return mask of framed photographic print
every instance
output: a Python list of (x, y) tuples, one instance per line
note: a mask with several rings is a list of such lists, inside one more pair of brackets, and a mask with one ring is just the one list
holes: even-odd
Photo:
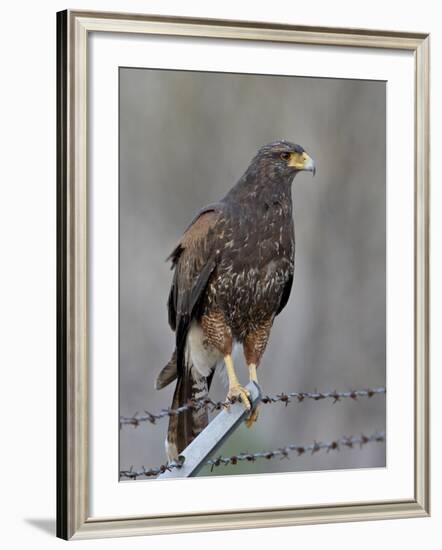
[(300, 27), (239, 21), (191, 19), (129, 14), (65, 11), (57, 15), (58, 51), (58, 225), (57, 536), (71, 539), (421, 516), (429, 514), (428, 361), (429, 35), (383, 31)]

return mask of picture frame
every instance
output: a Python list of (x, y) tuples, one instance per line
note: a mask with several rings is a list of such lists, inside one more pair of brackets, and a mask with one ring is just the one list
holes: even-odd
[[(57, 536), (64, 539), (74, 539), (229, 529), (427, 516), (430, 508), (429, 469), (429, 35), (418, 33), (294, 26), (241, 21), (217, 20), (69, 10), (57, 13), (57, 482)], [(93, 229), (90, 217), (90, 164), (95, 160), (89, 156), (89, 42), (92, 34), (113, 34), (131, 36), (161, 36), (259, 43), (263, 48), (272, 44), (299, 45), (322, 48), (351, 48), (382, 53), (386, 51), (406, 52), (413, 56), (414, 152), (413, 244), (413, 312), (414, 339), (413, 354), (413, 425), (408, 426), (413, 439), (413, 495), (407, 498), (375, 499), (365, 502), (333, 502), (332, 495), (327, 504), (274, 506), (233, 510), (202, 511), (116, 516), (95, 516), (90, 512), (91, 484), (91, 447), (90, 412), (91, 384), (89, 323), (91, 310), (88, 288), (91, 257), (89, 238)]]

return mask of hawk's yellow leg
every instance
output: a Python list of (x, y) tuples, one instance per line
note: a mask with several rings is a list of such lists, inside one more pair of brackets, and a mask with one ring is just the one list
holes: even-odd
[[(245, 421), (245, 424), (247, 428), (251, 428), (256, 421), (257, 421), (259, 413), (259, 405), (256, 405), (255, 407), (248, 417)], [(248, 365), (249, 375), (250, 382), (251, 381), (258, 383), (256, 368), (256, 364), (252, 363)]]
[(232, 357), (229, 353), (224, 358), (226, 370), (228, 378), (229, 386), (227, 397), (227, 400), (234, 398), (240, 398), (242, 403), (246, 409), (250, 409), (251, 405), (249, 400), (250, 394), (248, 390), (242, 386), (240, 384), (238, 380), (234, 369)]
[(256, 364), (252, 363), (248, 365), (249, 373), (249, 377), (250, 381), (253, 381), (257, 383), (258, 384), (257, 374), (256, 370), (257, 370)]

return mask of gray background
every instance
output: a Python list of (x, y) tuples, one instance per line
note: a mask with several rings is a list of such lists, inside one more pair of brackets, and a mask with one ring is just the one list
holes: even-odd
[[(158, 392), (153, 388), (156, 375), (171, 355), (174, 337), (167, 323), (166, 303), (172, 274), (165, 259), (194, 215), (205, 204), (219, 200), (243, 173), (259, 146), (282, 137), (300, 144), (310, 153), (317, 163), (317, 175), (299, 174), (293, 185), (296, 243), (295, 280), (288, 306), (276, 320), (258, 376), (265, 393), (359, 388), (385, 385), (386, 330), (385, 273), (385, 123), (386, 119), (385, 82), (271, 76), (207, 73), (121, 68), (120, 79), (120, 414), (129, 415), (144, 409), (156, 411), (171, 404), (172, 386)], [(251, 430), (241, 426), (220, 451), (224, 454), (272, 449), (291, 443), (303, 444), (385, 429), (385, 398), (378, 396), (355, 403), (349, 400), (339, 403), (321, 402), (263, 405), (258, 423)], [(237, 465), (215, 469), (212, 475), (385, 466), (385, 445), (373, 443), (365, 448)], [(120, 431), (120, 468), (156, 466), (165, 462), (164, 443), (168, 420), (162, 419), (157, 426), (145, 424), (135, 429), (127, 426)], [(224, 399), (227, 390), (216, 377), (210, 394), (216, 399)], [(242, 381), (247, 382), (246, 370), (241, 357), (236, 367)], [(211, 475), (207, 468), (199, 475)]]

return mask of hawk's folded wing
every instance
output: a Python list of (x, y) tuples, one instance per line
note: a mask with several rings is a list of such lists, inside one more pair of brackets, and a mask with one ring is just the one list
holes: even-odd
[(222, 207), (217, 205), (207, 207), (200, 212), (185, 232), (179, 243), (168, 258), (172, 260), (172, 266), (175, 270), (168, 301), (169, 324), (176, 334), (177, 368), (178, 373), (183, 372), (185, 344), (190, 323), (197, 313), (199, 305), (203, 296), (210, 278), (216, 266), (217, 260), (217, 249), (219, 252), (217, 227), (222, 217)]

